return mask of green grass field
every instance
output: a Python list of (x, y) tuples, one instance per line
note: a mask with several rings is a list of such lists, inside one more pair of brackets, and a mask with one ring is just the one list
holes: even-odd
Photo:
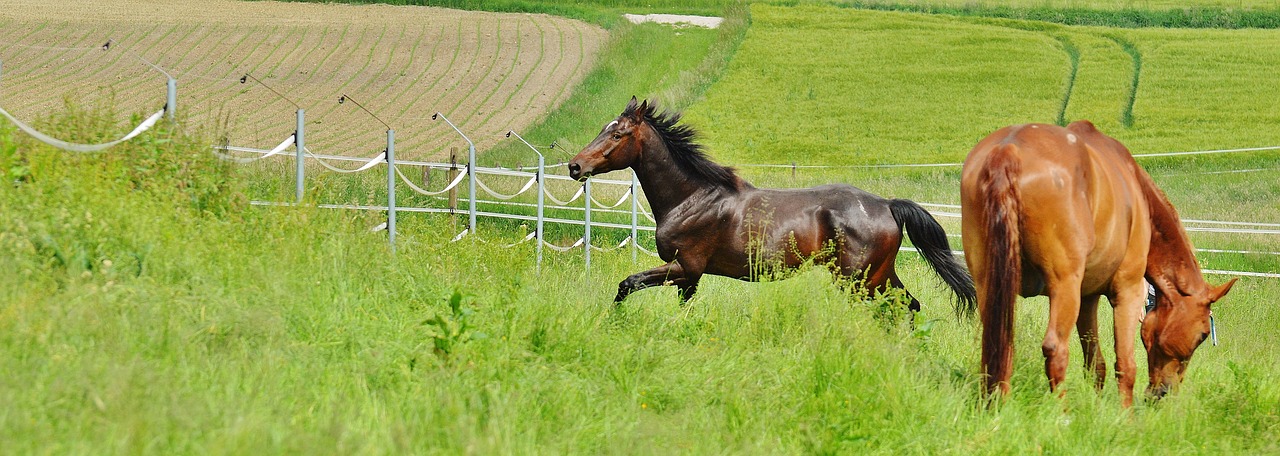
[(1014, 19), (1066, 24), (1128, 28), (1185, 28), (1230, 29), (1252, 28), (1271, 29), (1280, 28), (1280, 4), (1272, 0), (1258, 1), (1225, 0), (1169, 1), (1101, 1), (1085, 0), (1047, 1), (1033, 0), (980, 1), (939, 0), (831, 0), (833, 1), (772, 2), (785, 5), (808, 4), (831, 4), (843, 7), (873, 10), (910, 12), (957, 16)]
[[(933, 0), (905, 0), (896, 2), (881, 0), (867, 0), (866, 3), (940, 6), (1017, 7), (1038, 7), (1064, 9), (1069, 8), (1154, 10), (1200, 8), (1212, 7), (1246, 9), (1271, 9), (1280, 8), (1280, 2), (1273, 0), (1120, 0), (1113, 1), (1097, 0)], [(829, 3), (839, 4), (844, 3), (855, 3), (850, 1), (833, 0)]]
[[(1275, 367), (1280, 279), (1244, 278), (1215, 310), (1221, 346), (1199, 349), (1182, 390), (1162, 401), (1120, 410), (1114, 379), (1097, 395), (1079, 368), (1069, 370), (1065, 400), (1048, 393), (1039, 347), (1046, 320), (1044, 298), (1021, 300), (1012, 396), (1000, 406), (986, 408), (979, 394), (977, 323), (955, 318), (941, 285), (913, 252), (900, 255), (899, 268), (908, 288), (926, 304), (914, 328), (905, 324), (892, 297), (850, 296), (818, 269), (762, 285), (708, 277), (691, 305), (680, 306), (672, 289), (642, 290), (618, 308), (609, 304), (619, 280), (658, 261), (624, 251), (594, 254), (591, 272), (584, 271), (580, 252), (552, 254), (536, 273), (532, 246), (502, 248), (522, 234), (512, 225), (481, 219), (481, 236), (450, 244), (456, 229), (446, 217), (402, 215), (396, 254), (369, 228), (383, 221), (381, 213), (251, 207), (247, 199), (288, 193), (290, 179), (260, 180), (263, 169), (233, 168), (206, 153), (208, 138), (161, 129), (101, 155), (76, 155), (49, 149), (0, 122), (0, 373), (0, 452), (16, 454), (814, 454), (1264, 454), (1280, 452), (1280, 368)], [(581, 145), (621, 109), (633, 89), (685, 108), (715, 158), (728, 163), (844, 165), (959, 161), (976, 140), (1006, 123), (1089, 117), (1138, 153), (1280, 144), (1275, 98), (1276, 32), (1092, 28), (811, 6), (755, 6), (750, 10), (750, 28), (675, 36), (660, 28), (619, 28), (614, 35), (646, 38), (612, 43), (583, 87), (537, 134)], [(1276, 151), (1142, 160), (1185, 217), (1280, 223), (1279, 185), (1269, 172), (1200, 173), (1277, 167)], [(957, 169), (780, 169), (742, 168), (744, 175), (762, 185), (799, 186), (835, 181), (924, 202), (955, 203)], [(72, 105), (73, 110), (40, 125), (61, 137), (103, 137), (121, 114)], [(307, 191), (327, 202), (379, 202), (379, 187), (319, 176)], [(1197, 247), (1280, 251), (1277, 237), (1193, 233)], [(1202, 254), (1205, 267), (1276, 272), (1276, 256)], [(1139, 89), (1133, 93), (1134, 48), (1140, 56)], [(1075, 78), (1067, 95), (1072, 49), (1077, 56)], [(1109, 366), (1112, 335), (1101, 331)], [(1129, 127), (1123, 117), (1134, 93)]]

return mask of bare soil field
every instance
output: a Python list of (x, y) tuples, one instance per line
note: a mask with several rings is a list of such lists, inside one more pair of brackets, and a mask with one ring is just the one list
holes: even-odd
[[(548, 15), (487, 13), (411, 6), (323, 4), (216, 0), (151, 2), (142, 0), (68, 1), (0, 0), (0, 106), (29, 122), (39, 122), (64, 109), (66, 99), (81, 107), (112, 105), (119, 111), (121, 133), (131, 128), (127, 114), (155, 112), (165, 104), (166, 72), (178, 80), (177, 112), (189, 128), (206, 128), (238, 146), (271, 148), (294, 131), (296, 108), (306, 109), (308, 148), (318, 153), (371, 157), (385, 146), (385, 123), (396, 130), (398, 156), (405, 159), (440, 158), (453, 146), (465, 150), (465, 142), (443, 122), (430, 120), (433, 113), (442, 111), (482, 148), (497, 142), (508, 129), (520, 131), (565, 100), (588, 70), (607, 36), (603, 28)], [(371, 116), (352, 103), (337, 103), (343, 94), (371, 111)], [(239, 82), (246, 72), (264, 83)]]

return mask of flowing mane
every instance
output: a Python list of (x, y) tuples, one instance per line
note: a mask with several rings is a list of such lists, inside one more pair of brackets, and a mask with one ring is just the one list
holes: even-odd
[(1191, 243), (1182, 225), (1176, 210), (1169, 201), (1165, 193), (1156, 186), (1150, 175), (1134, 163), (1134, 168), (1139, 184), (1148, 203), (1152, 226), (1151, 250), (1148, 256), (1147, 277), (1162, 291), (1176, 291), (1185, 296), (1202, 291), (1206, 286), (1199, 266), (1194, 256)]
[[(739, 189), (740, 180), (733, 169), (715, 163), (707, 157), (700, 144), (694, 142), (698, 132), (686, 125), (678, 124), (683, 114), (663, 111), (659, 113), (657, 107), (651, 107), (644, 117), (646, 122), (653, 127), (666, 146), (678, 167), (693, 176), (709, 183), (735, 190)], [(633, 116), (638, 105), (634, 101), (623, 111), (623, 116)]]

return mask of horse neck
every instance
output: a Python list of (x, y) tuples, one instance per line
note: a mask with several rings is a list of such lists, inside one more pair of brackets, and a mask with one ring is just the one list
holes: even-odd
[(1189, 295), (1201, 292), (1208, 287), (1194, 255), (1191, 243), (1176, 211), (1163, 192), (1156, 187), (1150, 177), (1140, 168), (1136, 168), (1139, 180), (1148, 204), (1152, 226), (1151, 242), (1147, 262), (1147, 277), (1163, 288), (1179, 291), (1182, 295)]
[(704, 191), (711, 190), (709, 185), (678, 166), (662, 139), (655, 134), (644, 143), (641, 157), (631, 166), (646, 196), (657, 222), (661, 224), (671, 211), (686, 200), (702, 195)]

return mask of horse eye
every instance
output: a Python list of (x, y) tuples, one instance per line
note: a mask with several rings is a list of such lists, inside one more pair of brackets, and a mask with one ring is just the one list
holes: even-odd
[(616, 132), (612, 134), (612, 138), (615, 140), (617, 140), (621, 139), (622, 135), (619, 133)]

